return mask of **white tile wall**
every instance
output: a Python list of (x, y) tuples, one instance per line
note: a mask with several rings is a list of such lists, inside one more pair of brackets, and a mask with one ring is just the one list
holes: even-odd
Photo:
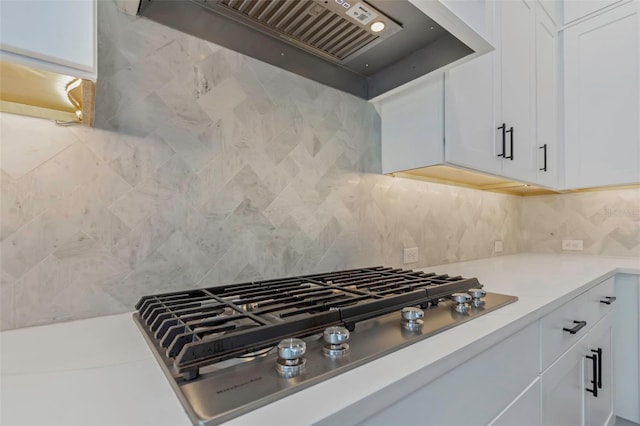
[[(593, 240), (586, 248), (597, 253), (638, 255), (638, 192), (575, 196), (568, 205), (562, 197), (519, 198), (380, 175), (380, 119), (372, 106), (365, 101), (151, 22), (118, 13), (110, 0), (99, 3), (99, 79), (97, 93), (96, 128), (60, 127), (48, 121), (6, 114), (0, 114), (1, 217), (0, 238), (0, 327), (6, 329), (129, 311), (143, 294), (248, 280), (380, 264), (402, 267), (402, 249), (411, 245), (421, 248), (417, 267), (491, 256), (495, 239), (504, 240), (504, 254), (519, 252), (521, 243), (530, 251), (554, 251), (558, 243), (547, 235), (563, 226), (586, 230)], [(605, 216), (598, 219), (598, 211), (581, 210), (581, 223), (573, 219), (573, 206), (591, 204), (593, 196)], [(596, 239), (606, 234), (608, 239), (602, 244)], [(562, 217), (553, 217), (558, 208)]]

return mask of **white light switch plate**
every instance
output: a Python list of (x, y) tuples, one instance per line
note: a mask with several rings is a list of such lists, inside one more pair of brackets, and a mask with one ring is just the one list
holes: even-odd
[(494, 248), (495, 253), (499, 253), (503, 251), (503, 241), (499, 240), (497, 241), (495, 241)]
[(418, 262), (418, 256), (419, 252), (417, 247), (412, 247), (414, 248), (404, 248), (404, 261), (403, 259), (404, 264), (414, 263)]

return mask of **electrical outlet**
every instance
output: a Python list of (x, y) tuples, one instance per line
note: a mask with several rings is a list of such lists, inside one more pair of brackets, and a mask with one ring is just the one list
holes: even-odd
[(418, 256), (419, 252), (417, 247), (412, 247), (414, 248), (404, 248), (404, 261), (403, 259), (404, 264), (414, 263), (418, 262)]
[(583, 249), (583, 240), (562, 240), (562, 250), (573, 251), (582, 251)]
[(503, 250), (503, 241), (499, 240), (497, 241), (495, 241), (494, 248), (495, 253), (501, 253)]

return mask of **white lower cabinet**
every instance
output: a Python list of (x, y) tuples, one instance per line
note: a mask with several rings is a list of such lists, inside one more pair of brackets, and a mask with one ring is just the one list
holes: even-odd
[(613, 333), (614, 359), (614, 376), (615, 412), (617, 416), (636, 423), (640, 423), (640, 279), (639, 275), (623, 274), (617, 274), (615, 281), (615, 294), (617, 298), (616, 304), (618, 305), (614, 313), (614, 329)]
[(536, 378), (534, 382), (511, 404), (492, 421), (489, 426), (539, 426), (541, 421), (540, 416), (540, 402), (541, 394), (540, 379)]
[(612, 316), (608, 314), (588, 332), (541, 375), (541, 417), (542, 425), (557, 426), (576, 425), (601, 426), (613, 423), (612, 361), (613, 357), (611, 338)]
[[(524, 389), (537, 379), (539, 362), (539, 344), (537, 323), (533, 323), (471, 359), (392, 404), (364, 420), (361, 424), (370, 425), (474, 425), (487, 424), (520, 396)], [(515, 409), (526, 403), (536, 403), (526, 397)], [(533, 411), (534, 407), (527, 407), (524, 411)]]
[[(636, 308), (631, 315), (624, 316), (623, 321), (633, 323), (631, 327), (625, 327), (625, 333), (630, 331), (636, 335), (623, 339), (617, 334), (616, 345), (624, 349), (640, 368), (638, 357), (638, 312), (640, 287), (638, 276), (619, 276), (604, 281), (577, 296), (476, 356), (435, 379), (424, 379), (424, 385), (414, 377), (405, 383), (400, 394), (396, 389), (379, 396), (375, 405), (376, 410), (372, 415), (368, 408), (348, 415), (349, 423), (372, 425), (437, 425), (548, 426), (610, 426), (615, 422), (614, 407), (614, 364), (622, 359), (616, 357), (614, 339), (614, 317), (620, 323), (615, 289), (620, 285), (634, 293), (624, 299)], [(627, 411), (631, 417), (636, 413), (638, 390), (638, 369), (628, 368), (626, 372), (618, 371), (618, 377), (626, 374), (631, 376), (624, 384), (624, 388), (631, 396)], [(627, 312), (627, 305), (620, 305)], [(393, 394), (393, 402), (387, 399)]]

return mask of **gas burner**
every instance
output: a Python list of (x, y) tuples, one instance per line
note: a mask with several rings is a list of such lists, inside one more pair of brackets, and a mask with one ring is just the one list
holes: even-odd
[(478, 279), (381, 267), (367, 268), (198, 289), (142, 297), (136, 306), (134, 318), (193, 422), (197, 424), (216, 424), (355, 367), (516, 301), (515, 297), (484, 292)]

